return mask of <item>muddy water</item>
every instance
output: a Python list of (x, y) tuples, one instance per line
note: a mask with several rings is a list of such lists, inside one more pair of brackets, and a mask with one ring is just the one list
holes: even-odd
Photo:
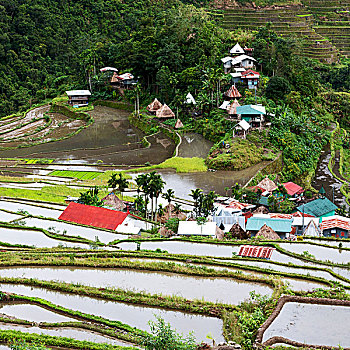
[(0, 242), (5, 242), (11, 244), (18, 244), (37, 247), (38, 248), (48, 247), (49, 248), (60, 246), (82, 248), (89, 249), (89, 244), (74, 243), (63, 241), (53, 239), (48, 237), (43, 233), (39, 231), (21, 230), (2, 228), (0, 228)]
[(337, 263), (346, 264), (350, 262), (350, 251), (331, 248), (327, 248), (325, 247), (307, 244), (279, 243), (281, 247), (289, 251), (299, 254), (301, 254), (306, 251), (315, 256), (315, 258), (319, 260), (324, 261), (328, 260)]
[(347, 205), (344, 197), (340, 191), (340, 187), (342, 186), (342, 182), (333, 177), (331, 173), (328, 168), (328, 164), (330, 160), (331, 156), (329, 145), (328, 145), (325, 150), (321, 155), (316, 171), (314, 179), (312, 184), (315, 189), (318, 190), (323, 186), (326, 192), (326, 197), (332, 201), (333, 195), (333, 186), (334, 188), (334, 194), (335, 204), (338, 206)]
[[(69, 283), (89, 285), (97, 287), (111, 287), (156, 294), (181, 296), (188, 299), (203, 299), (208, 301), (235, 304), (249, 298), (250, 292), (255, 291), (260, 294), (266, 295), (271, 294), (272, 289), (266, 285), (246, 282), (241, 282), (233, 279), (217, 278), (208, 278), (189, 276), (170, 273), (140, 271), (117, 269), (66, 268), (48, 268), (44, 267), (38, 268), (12, 268), (0, 269), (0, 275), (3, 277), (16, 277), (34, 278), (42, 280), (57, 280)], [(227, 293), (228, 289), (232, 292)]]
[(210, 150), (214, 143), (205, 139), (202, 135), (194, 133), (186, 133), (181, 136), (182, 142), (179, 148), (179, 152), (178, 157), (195, 157), (206, 158)]
[(184, 199), (188, 199), (193, 200), (190, 196), (191, 190), (198, 188), (200, 188), (206, 193), (212, 190), (221, 195), (226, 195), (225, 187), (232, 187), (236, 182), (243, 185), (251, 179), (259, 170), (265, 166), (268, 162), (262, 162), (253, 166), (240, 171), (223, 171), (191, 173), (177, 173), (172, 170), (156, 170), (162, 177), (165, 182), (166, 182), (164, 190), (165, 191), (170, 188), (175, 191), (175, 196)]
[[(33, 218), (25, 219), (26, 226), (31, 227), (38, 227), (46, 229), (51, 232), (55, 232), (61, 234), (65, 231), (67, 235), (72, 236), (79, 236), (90, 240), (95, 241), (97, 236), (100, 241), (104, 243), (108, 243), (114, 240), (121, 239), (126, 239), (129, 237), (126, 235), (118, 234), (90, 228), (74, 225), (67, 224), (62, 222), (58, 222)], [(1, 219), (1, 213), (0, 216)]]
[(34, 322), (47, 322), (51, 323), (66, 322), (76, 321), (75, 319), (61, 315), (36, 305), (26, 304), (0, 304), (0, 314), (5, 314), (6, 316), (15, 317), (15, 318), (29, 321)]
[(119, 164), (143, 164), (148, 161), (153, 162), (161, 162), (170, 157), (174, 151), (174, 144), (161, 134), (148, 138), (152, 145), (150, 149), (142, 149), (140, 142), (144, 134), (139, 130), (131, 126), (128, 120), (128, 116), (129, 112), (100, 106), (97, 106), (91, 113), (95, 120), (94, 124), (68, 139), (52, 143), (44, 144), (27, 148), (0, 152), (0, 157), (24, 157), (30, 156), (60, 159), (83, 159), (93, 161), (101, 160), (106, 163)]
[(61, 337), (71, 338), (82, 341), (88, 341), (98, 343), (103, 343), (117, 345), (122, 345), (126, 346), (127, 344), (119, 340), (114, 339), (87, 331), (70, 328), (63, 328), (51, 329), (35, 327), (31, 327), (19, 325), (14, 324), (0, 323), (0, 330), (14, 330), (19, 331), (24, 333), (28, 333), (43, 334), (52, 336)]
[(0, 209), (5, 209), (13, 212), (17, 212), (20, 210), (25, 211), (32, 215), (36, 216), (40, 216), (53, 218), (57, 219), (62, 213), (62, 211), (44, 208), (36, 206), (32, 206), (27, 204), (17, 202), (3, 201), (0, 200)]
[(347, 348), (350, 347), (350, 338), (348, 328), (348, 322), (350, 318), (350, 307), (340, 306), (319, 305), (307, 304), (303, 304), (292, 302), (288, 302), (283, 307), (281, 312), (264, 333), (263, 342), (274, 336), (281, 336), (293, 341), (320, 346), (322, 345)]
[(339, 248), (339, 244), (341, 244), (341, 247), (346, 248), (350, 248), (350, 241), (346, 241), (341, 239), (342, 240), (322, 240), (308, 239), (304, 239), (304, 241), (308, 241), (317, 243), (321, 244), (325, 244), (325, 245)]
[[(182, 242), (167, 240), (169, 241), (155, 242), (141, 242), (141, 249), (150, 250), (154, 250), (158, 249), (165, 250), (169, 253), (174, 254), (183, 254), (204, 256), (223, 257), (232, 257), (232, 252), (238, 253), (239, 249), (239, 246), (220, 245), (201, 243)], [(133, 242), (123, 242), (116, 245), (124, 250), (137, 250), (137, 244)]]
[(192, 330), (195, 336), (198, 341), (207, 341), (206, 336), (210, 331), (217, 343), (223, 341), (222, 328), (223, 324), (221, 319), (165, 310), (154, 308), (149, 308), (119, 303), (98, 299), (49, 291), (43, 289), (19, 285), (14, 285), (0, 284), (1, 291), (11, 292), (28, 296), (39, 297), (64, 307), (82, 312), (99, 316), (113, 320), (117, 320), (143, 330), (149, 331), (148, 320), (155, 320), (155, 315), (159, 315), (175, 329), (182, 333), (187, 334)]

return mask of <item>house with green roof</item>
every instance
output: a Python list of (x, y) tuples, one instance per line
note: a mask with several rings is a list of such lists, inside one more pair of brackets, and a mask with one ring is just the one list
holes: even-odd
[(297, 210), (303, 213), (307, 214), (312, 215), (318, 218), (326, 217), (335, 215), (335, 212), (338, 207), (326, 197), (322, 197), (314, 200), (298, 207), (297, 206)]
[(266, 110), (264, 106), (258, 105), (245, 105), (241, 106), (237, 106), (236, 109), (236, 113), (241, 116), (241, 119), (246, 121), (253, 127), (261, 127), (261, 126), (264, 121), (264, 117), (266, 114)]
[(258, 233), (258, 232), (265, 224), (272, 229), (278, 234), (280, 238), (284, 239), (292, 230), (293, 219), (270, 218), (266, 217), (251, 217), (247, 219), (246, 230), (250, 232), (252, 238)]

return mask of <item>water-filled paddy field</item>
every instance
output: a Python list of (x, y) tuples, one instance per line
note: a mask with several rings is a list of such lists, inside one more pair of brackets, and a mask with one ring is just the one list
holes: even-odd
[(250, 292), (254, 291), (263, 295), (271, 295), (272, 289), (268, 286), (263, 284), (253, 283), (226, 278), (209, 278), (182, 275), (162, 272), (152, 272), (132, 270), (116, 269), (68, 268), (62, 267), (58, 268), (38, 267), (22, 267), (14, 268), (0, 269), (0, 277), (18, 277), (33, 278), (41, 280), (55, 280), (74, 284), (89, 285), (106, 288), (109, 287), (155, 294), (170, 295), (180, 296), (189, 299), (196, 299), (233, 304), (237, 304), (242, 301), (249, 298)]
[(279, 336), (304, 344), (313, 344), (317, 346), (322, 346), (341, 347), (346, 348), (350, 347), (350, 337), (347, 336), (348, 332), (348, 321), (350, 317), (350, 307), (344, 306), (310, 304), (293, 302), (287, 302), (283, 307), (280, 313), (264, 333), (263, 338), (263, 343), (275, 336)]
[(85, 313), (100, 316), (112, 320), (120, 321), (134, 327), (144, 330), (149, 330), (148, 320), (155, 320), (155, 315), (160, 315), (165, 321), (170, 323), (174, 328), (183, 333), (188, 334), (189, 330), (193, 330), (195, 336), (198, 341), (206, 341), (206, 335), (210, 332), (218, 342), (223, 340), (222, 329), (223, 324), (221, 319), (167, 310), (148, 307), (137, 306), (76, 295), (49, 291), (44, 289), (19, 285), (0, 284), (0, 290), (33, 297), (38, 297), (72, 310), (77, 310)]

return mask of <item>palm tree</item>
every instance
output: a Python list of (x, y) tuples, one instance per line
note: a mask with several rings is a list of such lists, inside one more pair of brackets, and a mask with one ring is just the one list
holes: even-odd
[(200, 213), (201, 209), (200, 207), (201, 207), (202, 198), (203, 194), (201, 189), (196, 189), (191, 191), (190, 197), (192, 197), (194, 201), (194, 210), (196, 214), (196, 215)]
[(168, 201), (168, 208), (169, 218), (170, 216), (170, 206), (171, 202), (174, 197), (174, 191), (173, 189), (169, 189), (164, 193), (163, 192), (162, 197), (166, 200)]
[(147, 174), (141, 174), (137, 176), (136, 180), (135, 180), (138, 187), (138, 193), (141, 189), (144, 194), (145, 213), (145, 217), (147, 217), (147, 205), (149, 202), (148, 198), (149, 192), (149, 180), (150, 174), (146, 173)]
[(158, 174), (154, 171), (149, 174), (150, 175), (150, 179), (149, 183), (150, 187), (150, 194), (152, 202), (151, 201), (152, 212), (151, 216), (153, 219), (153, 198), (155, 198), (155, 211), (154, 209), (155, 215), (155, 220), (157, 220), (157, 202), (160, 195), (161, 194), (164, 187), (165, 183), (161, 177), (162, 176)]
[(175, 214), (180, 214), (181, 212), (181, 207), (179, 203), (175, 203), (174, 208), (174, 210), (173, 210)]
[(113, 173), (109, 179), (107, 183), (109, 188), (110, 186), (113, 190), (114, 191), (118, 184), (117, 173)]
[(122, 198), (123, 200), (123, 192), (127, 187), (128, 189), (129, 183), (125, 177), (124, 179), (121, 173), (119, 173), (119, 179), (116, 180), (118, 181), (117, 183), (119, 192), (120, 192)]

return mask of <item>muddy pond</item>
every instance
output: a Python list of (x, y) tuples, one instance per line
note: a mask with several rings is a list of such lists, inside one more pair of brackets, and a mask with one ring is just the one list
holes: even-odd
[(287, 302), (283, 307), (280, 313), (277, 317), (267, 329), (263, 336), (263, 343), (274, 336), (279, 336), (305, 344), (320, 346), (325, 346), (350, 348), (350, 340), (348, 326), (348, 322), (350, 318), (350, 307), (342, 306), (326, 305), (308, 304), (292, 302)]
[(267, 285), (226, 278), (197, 277), (164, 272), (143, 271), (124, 269), (72, 268), (23, 267), (19, 268), (12, 268), (0, 269), (0, 277), (16, 277), (33, 278), (41, 280), (55, 280), (75, 284), (79, 284), (105, 288), (118, 288), (140, 292), (144, 292), (153, 294), (172, 295), (180, 296), (189, 299), (195, 299), (236, 304), (250, 298), (250, 292), (254, 291), (263, 295), (272, 295), (272, 289)]
[(195, 336), (198, 341), (209, 341), (206, 337), (208, 333), (212, 334), (216, 342), (223, 341), (222, 328), (223, 324), (221, 319), (160, 309), (149, 307), (143, 307), (86, 297), (50, 291), (34, 287), (19, 285), (14, 285), (0, 284), (0, 290), (29, 296), (42, 298), (55, 304), (74, 310), (103, 317), (112, 320), (117, 320), (143, 330), (149, 331), (149, 327), (148, 323), (150, 320), (155, 321), (155, 316), (159, 315), (175, 329), (180, 332), (186, 334), (193, 330)]

